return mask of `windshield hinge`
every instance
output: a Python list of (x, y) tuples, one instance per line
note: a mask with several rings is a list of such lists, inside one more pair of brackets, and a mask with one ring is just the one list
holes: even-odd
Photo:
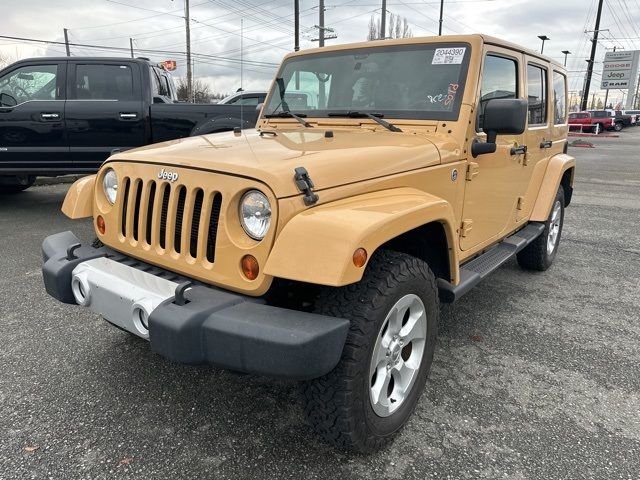
[(474, 162), (470, 162), (467, 169), (466, 178), (467, 181), (470, 181), (479, 174), (479, 166), (478, 164)]
[(298, 189), (304, 194), (303, 200), (306, 206), (310, 206), (316, 204), (319, 199), (319, 196), (313, 192), (314, 184), (309, 175), (305, 167), (298, 167), (293, 171), (295, 171), (294, 180)]

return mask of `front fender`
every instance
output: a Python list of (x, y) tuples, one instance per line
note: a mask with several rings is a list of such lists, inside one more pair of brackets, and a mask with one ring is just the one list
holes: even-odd
[[(549, 160), (539, 192), (531, 214), (530, 220), (544, 222), (548, 219), (552, 205), (564, 174), (569, 169), (575, 169), (576, 162), (574, 157), (566, 154), (559, 154), (554, 156)], [(569, 180), (571, 186), (573, 183), (573, 173)]]
[(79, 179), (70, 187), (65, 197), (62, 207), (62, 212), (68, 217), (72, 219), (77, 219), (91, 217), (93, 213), (93, 198), (96, 175), (91, 175)]
[(361, 247), (367, 251), (369, 259), (382, 244), (408, 231), (431, 222), (443, 223), (449, 246), (449, 262), (454, 284), (458, 278), (458, 263), (456, 249), (454, 248), (455, 230), (454, 212), (450, 204), (441, 198), (410, 188), (401, 188), (370, 193), (330, 203), (306, 210), (292, 218), (284, 227), (278, 236), (265, 266), (265, 273), (275, 277), (323, 285), (342, 286), (357, 282), (362, 278), (365, 267), (358, 268), (353, 263), (353, 252)]

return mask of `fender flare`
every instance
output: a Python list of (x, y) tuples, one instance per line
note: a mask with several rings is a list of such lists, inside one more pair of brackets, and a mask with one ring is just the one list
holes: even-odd
[(66, 216), (72, 219), (77, 219), (91, 217), (93, 214), (93, 199), (96, 176), (95, 174), (81, 178), (72, 184), (65, 197), (61, 210)]
[[(544, 222), (548, 219), (554, 199), (565, 173), (570, 170), (568, 181), (568, 186), (572, 187), (573, 183), (576, 163), (575, 158), (567, 154), (557, 154), (550, 159), (547, 165), (544, 177), (535, 203), (529, 220), (534, 221)], [(565, 196), (569, 195), (570, 199), (571, 192), (565, 192)]]
[(455, 246), (455, 218), (452, 206), (445, 199), (411, 188), (398, 188), (365, 194), (315, 207), (298, 214), (289, 221), (276, 238), (264, 270), (267, 275), (297, 281), (332, 286), (341, 286), (359, 282), (367, 265), (359, 268), (352, 263), (355, 249), (363, 248), (367, 251), (368, 261), (380, 246), (398, 236), (428, 223), (439, 222), (443, 225), (447, 238), (451, 276), (453, 281), (457, 282), (459, 275), (457, 252)]
[(245, 119), (242, 120), (238, 117), (220, 117), (216, 118), (210, 119), (196, 125), (190, 132), (189, 137), (227, 131), (231, 131), (235, 128), (241, 126), (242, 129), (253, 128), (255, 122)]

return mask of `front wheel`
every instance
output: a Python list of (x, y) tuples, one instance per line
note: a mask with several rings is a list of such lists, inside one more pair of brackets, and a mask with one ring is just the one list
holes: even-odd
[(623, 125), (619, 122), (616, 122), (614, 125), (614, 131), (619, 132), (623, 129)]
[(545, 223), (545, 227), (543, 233), (537, 237), (534, 241), (517, 254), (517, 261), (522, 268), (533, 270), (544, 271), (550, 267), (557, 253), (563, 226), (564, 214), (564, 194), (562, 186), (560, 186), (555, 198), (549, 217)]
[(362, 452), (372, 452), (390, 442), (406, 423), (413, 412), (423, 390), (433, 358), (437, 334), (439, 311), (438, 292), (434, 276), (426, 263), (416, 258), (393, 251), (380, 251), (373, 256), (361, 281), (345, 287), (323, 290), (316, 304), (316, 312), (349, 319), (351, 324), (341, 360), (333, 371), (304, 385), (303, 392), (306, 401), (305, 412), (310, 423), (321, 436), (339, 447)]

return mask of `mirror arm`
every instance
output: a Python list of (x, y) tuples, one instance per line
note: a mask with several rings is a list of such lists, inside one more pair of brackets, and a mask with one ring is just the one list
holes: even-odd
[(495, 153), (497, 149), (496, 143), (482, 142), (476, 139), (472, 142), (471, 151), (473, 158), (475, 158), (480, 155), (486, 154)]

